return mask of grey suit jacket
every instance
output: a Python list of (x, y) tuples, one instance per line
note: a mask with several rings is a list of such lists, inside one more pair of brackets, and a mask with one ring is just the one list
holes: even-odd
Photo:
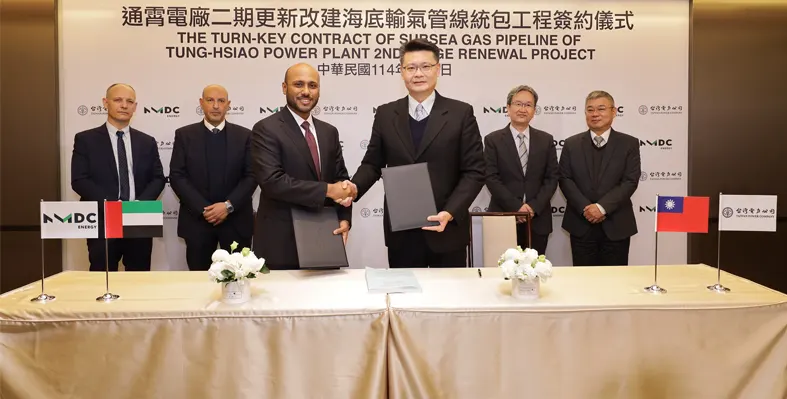
[[(567, 201), (567, 205), (562, 227), (572, 235), (583, 236), (592, 225), (583, 215), (583, 208), (592, 203), (598, 203), (607, 211), (606, 218), (601, 224), (605, 233), (610, 240), (621, 240), (637, 234), (637, 227), (631, 197), (637, 189), (641, 174), (640, 143), (637, 138), (612, 129), (603, 156), (601, 166), (601, 176), (597, 180), (597, 187), (594, 187), (592, 175), (592, 159), (589, 151), (593, 151), (589, 130), (566, 139), (559, 163), (559, 185)], [(594, 201), (591, 196), (594, 191), (600, 197)]]
[(491, 195), (489, 212), (516, 212), (523, 205), (523, 193), (525, 197), (525, 202), (537, 213), (531, 224), (532, 232), (545, 235), (552, 232), (552, 210), (550, 201), (558, 187), (558, 165), (555, 145), (552, 135), (531, 126), (526, 175), (522, 170), (516, 143), (512, 135), (509, 125), (504, 128), (493, 132), (485, 136), (486, 185)]

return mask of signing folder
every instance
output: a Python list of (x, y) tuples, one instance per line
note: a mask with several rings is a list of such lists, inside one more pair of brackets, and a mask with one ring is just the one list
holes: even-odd
[(426, 226), (436, 226), (440, 223), (427, 221), (427, 217), (437, 214), (433, 191), (429, 174), (427, 163), (414, 164), (384, 168), (382, 172), (387, 209), (392, 232), (420, 228)]
[(339, 228), (339, 221), (335, 207), (325, 207), (318, 210), (292, 207), (292, 215), (294, 232), (300, 268), (305, 269), (319, 269), (349, 267), (342, 235), (333, 235), (333, 231)]

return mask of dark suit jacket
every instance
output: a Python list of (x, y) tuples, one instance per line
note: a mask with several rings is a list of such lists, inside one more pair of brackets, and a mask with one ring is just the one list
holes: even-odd
[[(437, 93), (419, 149), (414, 147), (410, 127), (407, 97), (379, 106), (376, 112), (370, 140), (363, 160), (352, 180), (358, 186), (359, 194), (356, 200), (361, 198), (381, 176), (381, 168), (427, 162), (437, 210), (449, 212), (454, 218), (441, 233), (425, 231), (426, 242), (433, 252), (447, 252), (461, 249), (469, 244), (469, 207), (483, 186), (484, 178), (484, 163), (482, 142), (472, 105), (444, 97)], [(388, 247), (396, 248), (401, 246), (403, 232), (391, 232), (389, 216), (386, 202), (384, 213), (384, 230), (385, 242)]]
[(256, 218), (256, 231), (254, 241), (255, 255), (264, 257), (267, 264), (275, 268), (295, 268), (299, 266), (291, 214), (291, 208), (296, 207), (314, 208), (333, 207), (337, 210), (339, 220), (351, 221), (352, 207), (344, 207), (326, 198), (327, 184), (349, 179), (342, 153), (338, 130), (331, 125), (313, 117), (319, 149), (321, 168), (321, 179), (317, 181), (317, 176), (306, 140), (289, 109), (285, 106), (278, 112), (256, 123), (252, 129), (253, 157), (253, 167), (256, 179), (261, 189), (260, 200)]
[[(71, 165), (71, 187), (81, 197), (80, 201), (117, 201), (119, 197), (118, 171), (107, 126), (103, 124), (95, 128), (78, 133), (75, 137)], [(156, 141), (153, 137), (131, 127), (129, 133), (131, 142), (133, 167), (133, 173), (136, 200), (156, 200), (164, 189), (165, 179)], [(99, 203), (99, 236), (103, 238), (103, 204)]]
[(556, 149), (552, 135), (530, 126), (530, 134), (526, 175), (523, 173), (518, 154), (518, 143), (513, 139), (509, 124), (505, 128), (491, 133), (485, 137), (486, 185), (491, 194), (489, 212), (517, 212), (523, 203), (523, 193), (526, 197), (526, 202), (536, 214), (532, 221), (531, 229), (534, 233), (546, 235), (552, 232), (552, 210), (550, 201), (558, 187), (558, 167)]
[[(173, 190), (180, 200), (180, 207), (178, 219), (178, 236), (185, 238), (197, 236), (215, 227), (206, 221), (202, 214), (203, 208), (212, 204), (209, 200), (209, 184), (205, 144), (206, 128), (203, 121), (177, 129), (170, 164), (170, 182)], [(251, 165), (251, 131), (244, 127), (231, 123), (225, 122), (225, 130), (227, 139), (225, 177), (225, 186), (230, 190), (225, 199), (233, 204), (234, 212), (230, 213), (222, 224), (231, 227), (242, 238), (251, 238), (253, 230), (253, 217), (252, 196), (256, 186)]]
[(591, 140), (589, 131), (582, 132), (565, 140), (559, 164), (560, 178), (559, 185), (567, 201), (567, 205), (562, 227), (574, 236), (583, 236), (592, 225), (583, 216), (584, 207), (597, 201), (606, 211), (606, 218), (601, 224), (605, 233), (610, 240), (621, 240), (637, 234), (637, 227), (631, 197), (638, 187), (641, 174), (640, 143), (637, 138), (612, 129), (603, 156), (601, 166), (601, 176), (596, 191), (602, 196), (596, 201), (592, 201), (587, 198), (593, 189), (591, 150), (590, 146)]

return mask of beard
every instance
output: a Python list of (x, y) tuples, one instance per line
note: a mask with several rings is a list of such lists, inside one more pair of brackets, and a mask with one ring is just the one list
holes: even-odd
[[(303, 96), (299, 96), (295, 97), (287, 96), (287, 105), (291, 108), (300, 112), (305, 113), (310, 113), (313, 108), (318, 104), (319, 96), (315, 97), (313, 96), (307, 97)], [(302, 98), (307, 98), (311, 99), (311, 103), (307, 106), (305, 106), (298, 101), (298, 100)]]

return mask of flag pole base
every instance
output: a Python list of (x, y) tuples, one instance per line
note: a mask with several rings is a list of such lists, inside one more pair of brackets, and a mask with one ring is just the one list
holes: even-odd
[(95, 299), (99, 302), (103, 302), (107, 303), (119, 299), (119, 295), (113, 294), (112, 294), (108, 292), (103, 295)]
[(667, 290), (662, 288), (656, 284), (646, 287), (643, 289), (647, 292), (655, 294), (662, 294), (667, 292)]
[(707, 287), (708, 290), (713, 291), (719, 293), (725, 293), (730, 292), (730, 289), (718, 283)]
[(55, 296), (46, 294), (47, 293), (43, 293), (38, 296), (34, 298), (31, 299), (31, 302), (41, 303), (45, 303), (54, 301), (56, 298)]

